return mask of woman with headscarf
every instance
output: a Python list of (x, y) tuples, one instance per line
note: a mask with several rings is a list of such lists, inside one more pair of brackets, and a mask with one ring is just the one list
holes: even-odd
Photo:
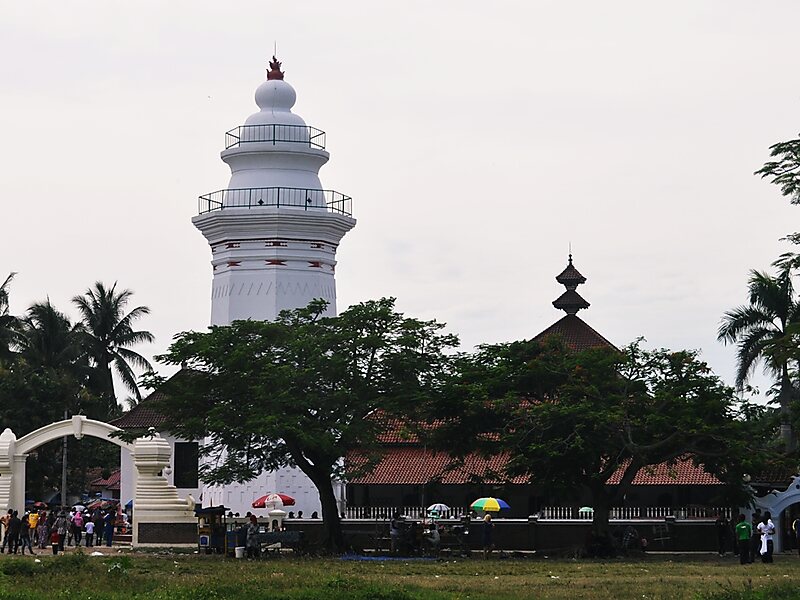
[(37, 525), (38, 547), (41, 549), (45, 549), (49, 541), (49, 527), (48, 525), (49, 521), (47, 511), (43, 511), (39, 514), (39, 518)]

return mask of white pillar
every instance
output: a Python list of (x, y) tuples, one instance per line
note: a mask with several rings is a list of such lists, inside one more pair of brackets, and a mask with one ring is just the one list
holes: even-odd
[(27, 454), (15, 454), (13, 457), (13, 465), (12, 469), (13, 475), (13, 493), (10, 508), (19, 511), (20, 516), (24, 511), (25, 506), (26, 464)]
[(13, 471), (14, 463), (13, 457), (16, 443), (16, 435), (7, 427), (0, 436), (0, 513), (4, 514), (8, 509), (13, 507), (13, 500), (15, 483)]
[[(169, 484), (164, 476), (159, 474), (170, 464), (171, 450), (168, 442), (158, 434), (148, 438), (139, 438), (134, 441), (133, 460), (137, 471), (134, 498), (134, 510), (135, 522), (133, 534), (133, 546), (146, 544), (155, 545), (189, 545), (188, 541), (169, 541), (179, 528), (181, 536), (187, 536), (194, 526), (196, 535), (196, 520), (194, 516), (194, 498), (183, 499), (179, 498), (175, 487)], [(143, 527), (150, 531), (143, 539), (141, 534)], [(156, 538), (163, 532), (163, 541)]]

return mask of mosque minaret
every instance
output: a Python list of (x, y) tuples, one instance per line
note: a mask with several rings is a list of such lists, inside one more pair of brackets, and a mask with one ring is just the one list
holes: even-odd
[[(280, 62), (273, 56), (266, 80), (256, 89), (255, 100), (260, 110), (247, 118), (244, 124), (227, 132), (221, 158), (232, 169), (228, 188), (200, 196), (199, 214), (191, 220), (211, 246), (213, 271), (211, 325), (227, 325), (236, 320), (275, 320), (282, 310), (306, 307), (311, 300), (322, 298), (328, 302), (327, 314), (336, 315), (335, 256), (340, 239), (357, 224), (351, 215), (351, 198), (338, 192), (323, 189), (318, 172), (330, 157), (325, 148), (325, 132), (306, 125), (303, 119), (290, 111), (296, 102), (296, 91), (284, 79)], [(245, 513), (253, 500), (269, 492), (284, 492), (296, 498), (295, 510), (303, 510), (306, 516), (321, 509), (316, 488), (298, 468), (286, 468), (260, 474), (249, 483), (202, 487), (202, 505), (224, 505), (234, 512)], [(334, 487), (343, 505), (344, 485), (338, 482)]]
[(296, 102), (296, 91), (284, 79), (281, 64), (274, 56), (266, 80), (256, 89), (255, 100), (260, 110), (247, 118), (244, 124), (229, 131), (221, 158), (232, 169), (228, 188), (200, 196), (199, 214), (191, 220), (211, 245), (213, 275), (211, 325), (226, 325), (242, 319), (274, 320), (282, 310), (304, 307), (313, 299), (322, 298), (329, 302), (328, 314), (336, 314), (335, 255), (340, 240), (356, 223), (351, 214), (351, 198), (338, 192), (323, 189), (318, 172), (330, 157), (325, 148), (325, 132), (306, 125), (303, 119), (290, 111)]

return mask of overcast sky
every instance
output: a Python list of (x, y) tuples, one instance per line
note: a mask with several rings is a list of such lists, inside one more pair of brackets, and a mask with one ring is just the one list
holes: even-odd
[(140, 349), (148, 357), (165, 350), (176, 331), (206, 328), (210, 315), (210, 250), (189, 219), (197, 212), (197, 196), (226, 186), (230, 172), (219, 158), (225, 134), (256, 110), (252, 93), (262, 80), (275, 42), (287, 79), (299, 93), (295, 110), (310, 125), (326, 131), (331, 160), (320, 172), (324, 187), (353, 196), (357, 225), (338, 248), (338, 307), (391, 294), (408, 315), (443, 320), (465, 346), (533, 337), (563, 315), (550, 304), (564, 290), (553, 279), (565, 265), (570, 241), (576, 265), (589, 281), (578, 290), (593, 306), (579, 315), (618, 346), (644, 335), (650, 346), (699, 349), (720, 375), (732, 383), (735, 354), (715, 341), (722, 312), (744, 301), (748, 269), (765, 267), (790, 246), (778, 239), (796, 229), (800, 211), (752, 173), (768, 158), (768, 146), (800, 132), (800, 81), (795, 68), (800, 5), (797, 1), (549, 2), (402, 1), (205, 2), (141, 1), (1, 2), (0, 11), (0, 191), (0, 276), (16, 270), (10, 305), (17, 314), (44, 297), (74, 315), (68, 300), (98, 279), (128, 287), (153, 313), (140, 324), (157, 335), (157, 343)]

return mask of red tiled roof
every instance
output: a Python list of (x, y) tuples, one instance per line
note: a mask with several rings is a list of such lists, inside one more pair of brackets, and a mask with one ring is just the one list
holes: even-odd
[(615, 346), (576, 315), (567, 315), (534, 337), (534, 340), (542, 340), (548, 336), (557, 335), (562, 337), (567, 346), (576, 351), (581, 351), (596, 348), (605, 347), (613, 349), (617, 349)]
[[(649, 466), (641, 469), (634, 478), (633, 485), (719, 485), (722, 484), (716, 477), (706, 472), (702, 466), (696, 466), (690, 458), (679, 459), (672, 465), (665, 463)], [(613, 485), (619, 483), (623, 473), (624, 467), (622, 467), (609, 479), (608, 484)]]
[[(385, 449), (381, 460), (371, 472), (361, 477), (353, 478), (348, 482), (358, 484), (379, 484), (399, 485), (424, 484), (434, 480), (446, 484), (460, 484), (467, 483), (478, 478), (491, 477), (491, 473), (501, 473), (508, 459), (507, 455), (499, 455), (487, 458), (476, 455), (466, 456), (464, 464), (451, 468), (452, 458), (445, 452), (434, 452), (418, 447), (394, 447)], [(357, 452), (350, 452), (347, 457), (346, 462), (358, 464), (361, 458)], [(526, 483), (524, 478), (512, 479), (512, 483)]]
[(167, 420), (164, 416), (156, 411), (152, 406), (155, 401), (165, 397), (159, 390), (155, 390), (136, 406), (117, 419), (109, 423), (122, 429), (132, 429), (153, 427), (158, 428)]
[[(467, 456), (463, 465), (449, 470), (451, 459), (447, 453), (429, 451), (417, 445), (416, 447), (392, 447), (384, 449), (382, 459), (370, 474), (350, 479), (350, 483), (365, 485), (420, 485), (435, 480), (449, 485), (466, 484), (478, 478), (495, 473), (502, 474), (508, 459), (508, 454), (502, 454), (487, 458), (476, 455)], [(634, 479), (633, 485), (718, 485), (722, 483), (715, 477), (704, 471), (701, 466), (695, 466), (690, 459), (677, 460), (674, 465), (661, 464), (641, 469)], [(619, 483), (624, 468), (620, 468), (607, 482), (612, 485)], [(356, 452), (351, 452), (347, 458), (347, 462), (358, 464), (361, 456)], [(511, 478), (511, 483), (520, 484), (527, 483), (524, 477)], [(487, 483), (501, 483), (498, 481), (487, 481)]]
[[(161, 427), (165, 422), (166, 418), (158, 412), (153, 406), (156, 402), (165, 398), (165, 394), (160, 389), (156, 389), (144, 399), (140, 401), (138, 405), (117, 419), (110, 422), (111, 424), (123, 429), (133, 429), (153, 427), (157, 429)], [(190, 377), (193, 371), (186, 369), (181, 369), (171, 376), (167, 381), (172, 381), (177, 378)]]
[(120, 469), (117, 469), (111, 473), (107, 479), (101, 477), (91, 481), (90, 486), (100, 488), (105, 488), (113, 490), (117, 490), (120, 489), (120, 485), (121, 473)]

